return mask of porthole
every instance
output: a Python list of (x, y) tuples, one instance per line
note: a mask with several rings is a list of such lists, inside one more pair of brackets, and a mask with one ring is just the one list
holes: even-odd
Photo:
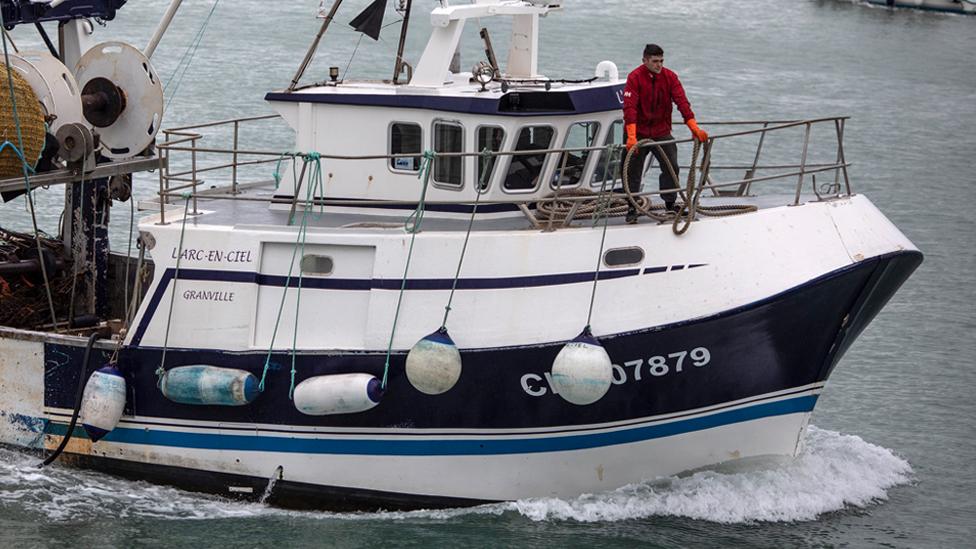
[(617, 267), (641, 264), (644, 260), (644, 253), (642, 249), (638, 247), (627, 247), (608, 250), (604, 255), (604, 264), (609, 267)]
[(302, 259), (300, 264), (302, 273), (310, 275), (324, 276), (332, 274), (334, 267), (334, 263), (331, 257), (318, 255), (305, 255)]

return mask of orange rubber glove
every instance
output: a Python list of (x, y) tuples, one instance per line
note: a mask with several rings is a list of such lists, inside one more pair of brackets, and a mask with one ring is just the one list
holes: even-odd
[(627, 135), (626, 148), (628, 151), (637, 144), (636, 128), (636, 124), (628, 124), (624, 127)]
[(698, 126), (695, 119), (689, 119), (686, 123), (692, 134), (698, 141), (703, 142), (708, 141), (708, 134)]

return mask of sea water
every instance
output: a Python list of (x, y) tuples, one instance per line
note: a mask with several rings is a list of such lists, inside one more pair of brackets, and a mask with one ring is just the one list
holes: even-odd
[[(815, 410), (802, 453), (796, 460), (766, 460), (661, 479), (568, 500), (544, 498), (451, 510), (348, 514), (285, 511), (62, 467), (35, 469), (38, 457), (13, 450), (0, 450), (0, 544), (7, 546), (338, 546), (720, 546), (970, 546), (976, 532), (974, 394), (976, 375), (974, 223), (976, 126), (976, 17), (887, 9), (841, 0), (653, 0), (564, 1), (565, 10), (542, 20), (541, 69), (551, 77), (586, 78), (603, 58), (615, 61), (624, 73), (638, 64), (643, 44), (654, 41), (665, 48), (665, 63), (681, 76), (698, 119), (774, 119), (850, 115), (844, 142), (854, 191), (866, 194), (927, 255), (924, 263), (840, 362)], [(288, 84), (320, 22), (313, 17), (317, 1), (270, 2), (240, 0), (219, 3), (201, 34), (213, 2), (186, 2), (152, 60), (168, 88), (164, 127), (268, 112), (263, 93)], [(368, 0), (346, 0), (306, 80), (324, 80), (331, 65), (351, 76), (390, 78), (399, 27), (387, 26), (378, 42), (362, 39), (346, 25)], [(107, 27), (96, 27), (100, 39), (119, 39), (143, 46), (168, 1), (130, 2)], [(36, 193), (41, 229), (56, 233), (62, 198), (58, 189)], [(431, 1), (415, 1), (414, 25), (408, 37), (408, 60), (415, 61), (423, 46)], [(0, 224), (8, 228), (30, 228), (23, 198), (0, 206)], [(113, 208), (113, 248), (126, 249), (130, 212), (127, 204)], [(286, 131), (277, 127), (254, 137), (270, 148), (289, 149)], [(136, 197), (152, 197), (155, 178), (146, 174), (136, 178)], [(20, 47), (41, 45), (29, 27), (12, 32)], [(462, 67), (480, 61), (478, 41), (469, 39)], [(507, 27), (485, 20), (497, 44), (503, 43)]]

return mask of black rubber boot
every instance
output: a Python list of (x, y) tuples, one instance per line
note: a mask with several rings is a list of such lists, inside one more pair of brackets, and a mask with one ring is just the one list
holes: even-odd
[(635, 208), (631, 207), (627, 210), (626, 219), (626, 224), (636, 224), (638, 221), (638, 214)]

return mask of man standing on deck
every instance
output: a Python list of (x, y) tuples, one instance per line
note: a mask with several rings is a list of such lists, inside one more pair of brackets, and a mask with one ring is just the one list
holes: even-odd
[[(626, 138), (626, 145), (628, 152), (639, 140), (648, 139), (666, 141), (673, 140), (671, 133), (672, 104), (676, 104), (693, 136), (702, 143), (708, 139), (708, 134), (699, 128), (689, 102), (677, 74), (663, 66), (664, 50), (656, 44), (648, 44), (643, 51), (643, 64), (629, 74), (624, 91), (624, 122)], [(677, 183), (664, 163), (669, 161), (677, 177), (679, 170), (677, 160), (677, 146), (673, 144), (641, 147), (632, 157), (628, 172), (628, 181), (631, 192), (639, 192), (644, 164), (648, 151), (652, 152), (660, 165), (661, 173), (659, 177), (660, 190), (677, 189)], [(677, 193), (661, 194), (668, 211), (673, 211)], [(626, 217), (627, 223), (636, 223), (638, 218), (637, 210), (631, 204)]]

